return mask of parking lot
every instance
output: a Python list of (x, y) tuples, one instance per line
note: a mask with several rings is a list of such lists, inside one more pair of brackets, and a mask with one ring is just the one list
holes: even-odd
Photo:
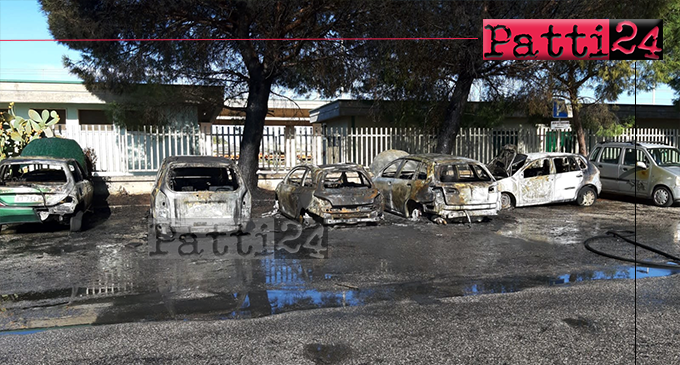
[[(447, 297), (514, 292), (535, 287), (559, 287), (583, 281), (669, 275), (673, 271), (657, 269), (636, 271), (631, 264), (596, 255), (583, 247), (583, 240), (613, 230), (637, 230), (637, 240), (679, 256), (680, 224), (676, 217), (680, 207), (662, 208), (624, 198), (606, 197), (591, 207), (580, 207), (574, 204), (559, 204), (502, 211), (500, 215), (482, 223), (435, 224), (425, 219), (415, 222), (387, 213), (379, 226), (349, 226), (328, 228), (328, 258), (318, 259), (292, 254), (264, 259), (223, 260), (157, 259), (149, 257), (146, 231), (148, 207), (144, 196), (111, 197), (108, 206), (99, 204), (89, 218), (85, 232), (73, 233), (60, 226), (23, 225), (4, 228), (0, 237), (0, 263), (5, 274), (0, 280), (4, 309), (0, 326), (7, 330), (82, 324), (112, 323), (164, 319), (201, 319), (254, 317), (309, 308), (361, 305), (378, 302), (408, 300), (425, 301)], [(666, 262), (623, 242), (610, 239), (595, 242), (597, 248), (622, 256), (644, 258)], [(254, 201), (254, 216), (270, 215), (274, 196), (264, 194)]]

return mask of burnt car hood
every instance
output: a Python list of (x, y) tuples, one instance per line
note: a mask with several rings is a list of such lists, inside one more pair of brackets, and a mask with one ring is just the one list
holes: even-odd
[(497, 156), (489, 163), (488, 162), (487, 167), (494, 177), (498, 179), (506, 178), (510, 176), (510, 169), (514, 160), (518, 153), (517, 148), (513, 145), (505, 145), (501, 150)]
[(329, 201), (334, 206), (361, 205), (372, 204), (375, 198), (378, 196), (379, 192), (377, 188), (339, 188), (337, 189), (327, 189), (319, 190), (314, 193), (315, 196)]

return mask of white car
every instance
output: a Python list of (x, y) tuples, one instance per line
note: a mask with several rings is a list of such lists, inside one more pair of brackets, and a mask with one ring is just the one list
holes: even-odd
[(520, 154), (512, 147), (506, 147), (487, 167), (498, 180), (498, 189), (501, 193), (501, 209), (562, 202), (571, 202), (576, 201), (579, 206), (590, 206), (594, 204), (602, 189), (599, 170), (583, 156), (569, 153), (534, 153)]

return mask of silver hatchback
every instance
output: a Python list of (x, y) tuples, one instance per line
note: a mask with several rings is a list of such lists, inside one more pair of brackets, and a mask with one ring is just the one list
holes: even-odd
[(611, 193), (647, 198), (652, 199), (657, 206), (669, 206), (680, 199), (680, 150), (671, 146), (659, 144), (624, 142), (611, 142), (596, 145), (593, 149), (589, 158), (601, 171), (601, 175), (603, 191)]

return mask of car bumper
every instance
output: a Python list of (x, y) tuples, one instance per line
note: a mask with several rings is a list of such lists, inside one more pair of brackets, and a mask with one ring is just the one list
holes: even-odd
[(495, 204), (464, 205), (451, 206), (453, 205), (447, 205), (443, 206), (434, 213), (444, 218), (449, 219), (470, 217), (491, 216), (497, 215), (500, 208), (500, 204)]
[(345, 224), (372, 223), (379, 222), (382, 218), (382, 212), (376, 211), (366, 213), (338, 214), (324, 214), (322, 218), (324, 225)]
[(21, 223), (39, 223), (43, 221), (40, 217), (36, 212), (34, 208), (30, 207), (4, 207), (0, 209), (0, 224)]
[(244, 226), (239, 222), (235, 222), (231, 220), (218, 221), (214, 220), (201, 220), (197, 219), (187, 220), (167, 220), (157, 219), (153, 221), (156, 233), (166, 236), (168, 235), (185, 234), (233, 233), (242, 230)]

